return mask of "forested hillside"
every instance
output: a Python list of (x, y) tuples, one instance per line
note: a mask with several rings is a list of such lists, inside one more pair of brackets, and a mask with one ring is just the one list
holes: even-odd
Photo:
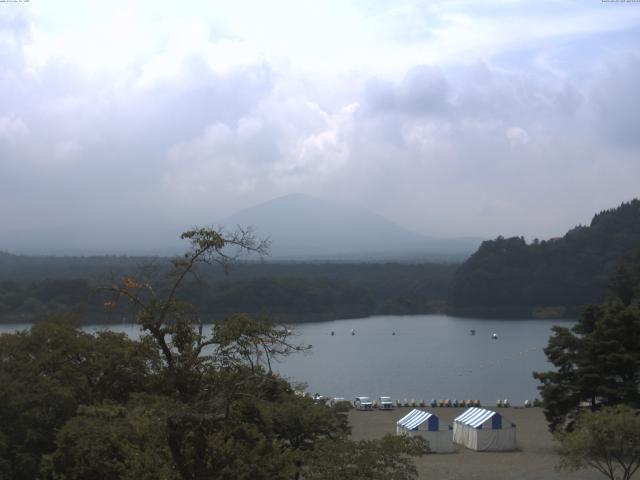
[(533, 313), (554, 315), (575, 313), (581, 306), (588, 303), (601, 301), (606, 291), (608, 277), (624, 256), (640, 248), (640, 200), (635, 199), (614, 209), (602, 211), (594, 216), (589, 226), (578, 226), (567, 233), (564, 237), (545, 241), (534, 241), (528, 245), (523, 237), (503, 238), (483, 242), (479, 249), (456, 271), (451, 287), (451, 305), (454, 312), (459, 313), (496, 315), (500, 313), (529, 315)]
[[(378, 314), (412, 314), (443, 311), (449, 284), (457, 264), (411, 264), (389, 263), (382, 264), (310, 263), (254, 263), (235, 264), (227, 274), (212, 268), (199, 268), (197, 280), (193, 279), (183, 285), (181, 295), (209, 314), (209, 320), (219, 319), (237, 312), (265, 315), (277, 320), (300, 321), (354, 317)], [(0, 254), (0, 322), (37, 322), (59, 312), (77, 312), (83, 321), (98, 322), (119, 322), (130, 317), (127, 311), (106, 312), (96, 289), (131, 276), (140, 279), (161, 278), (171, 264), (167, 258), (133, 257), (32, 257)]]

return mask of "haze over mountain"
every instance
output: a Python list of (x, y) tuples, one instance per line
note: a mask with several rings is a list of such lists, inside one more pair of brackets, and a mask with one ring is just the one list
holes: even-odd
[(229, 228), (236, 226), (252, 226), (259, 237), (268, 237), (271, 241), (270, 251), (272, 259), (313, 260), (362, 260), (461, 259), (470, 255), (480, 243), (480, 238), (457, 238), (451, 239), (431, 237), (418, 234), (366, 209), (301, 194), (291, 194), (242, 210), (220, 222)]
[(186, 247), (185, 242), (179, 239), (179, 234), (195, 225), (215, 225), (230, 230), (240, 227), (252, 227), (257, 237), (271, 239), (270, 259), (302, 261), (308, 260), (365, 261), (415, 261), (426, 260), (461, 261), (471, 255), (481, 243), (481, 238), (439, 238), (418, 234), (366, 209), (302, 194), (290, 194), (242, 210), (216, 222), (208, 221), (179, 225), (175, 222), (141, 219), (139, 223), (123, 232), (101, 223), (78, 231), (70, 229), (39, 226), (14, 232), (0, 232), (0, 250), (16, 254), (80, 256), (105, 255), (147, 255), (172, 256), (182, 253)]

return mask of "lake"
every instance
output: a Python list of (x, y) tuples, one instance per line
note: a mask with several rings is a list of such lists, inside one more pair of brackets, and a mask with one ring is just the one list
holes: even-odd
[[(378, 397), (385, 394), (401, 400), (460, 399), (479, 399), (485, 404), (492, 404), (498, 399), (509, 399), (515, 406), (539, 396), (536, 388), (539, 383), (532, 378), (532, 372), (551, 369), (543, 352), (550, 335), (551, 326), (559, 324), (570, 326), (573, 322), (562, 320), (501, 320), (460, 318), (443, 315), (416, 315), (412, 316), (386, 316), (297, 324), (292, 327), (299, 343), (313, 346), (310, 352), (292, 355), (274, 366), (280, 373), (294, 381), (308, 383), (307, 392), (352, 399), (356, 396)], [(137, 325), (87, 326), (90, 331), (107, 328), (128, 333), (132, 337), (138, 337), (139, 329)], [(24, 328), (29, 325), (0, 325), (0, 332)], [(491, 333), (497, 333), (498, 339), (491, 339)], [(475, 335), (470, 334), (471, 329), (476, 331)]]

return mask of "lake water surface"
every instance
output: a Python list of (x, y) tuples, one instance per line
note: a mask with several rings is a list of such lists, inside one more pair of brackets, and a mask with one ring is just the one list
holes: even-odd
[[(356, 396), (371, 396), (389, 395), (396, 399), (479, 399), (486, 405), (507, 397), (515, 406), (539, 396), (536, 388), (539, 383), (532, 378), (532, 371), (544, 371), (551, 368), (543, 352), (551, 332), (551, 326), (559, 324), (569, 326), (573, 323), (562, 320), (502, 320), (457, 318), (444, 315), (418, 315), (414, 316), (387, 316), (298, 324), (292, 327), (296, 333), (298, 343), (312, 345), (311, 352), (292, 355), (274, 366), (280, 373), (294, 381), (308, 383), (307, 392), (352, 399)], [(134, 339), (139, 333), (138, 325), (88, 326), (91, 331), (107, 328), (128, 333)], [(1, 325), (0, 331), (12, 331), (29, 325)], [(491, 338), (492, 333), (499, 335), (497, 341)], [(477, 330), (475, 336), (470, 334), (471, 329)]]

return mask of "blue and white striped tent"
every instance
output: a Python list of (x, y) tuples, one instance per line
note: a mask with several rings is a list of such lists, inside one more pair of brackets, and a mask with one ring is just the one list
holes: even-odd
[(432, 452), (441, 453), (446, 453), (453, 452), (453, 447), (451, 429), (447, 424), (441, 431), (438, 417), (432, 413), (424, 410), (413, 409), (412, 411), (397, 421), (396, 434), (421, 435), (429, 442), (429, 446)]
[(495, 429), (497, 428), (501, 428), (502, 417), (499, 413), (481, 408), (474, 407), (468, 409), (462, 414), (454, 419), (455, 422), (459, 422), (475, 428), (481, 427), (486, 421), (490, 419), (492, 420), (492, 424), (491, 428)]
[(516, 447), (516, 430), (515, 425), (505, 420), (500, 413), (480, 408), (474, 407), (468, 409), (460, 415), (454, 419), (453, 432), (453, 441), (474, 450), (481, 451), (497, 451), (514, 450)]
[(431, 413), (423, 410), (413, 409), (410, 413), (406, 415), (397, 422), (398, 427), (404, 428), (408, 430), (417, 430), (425, 423), (427, 424), (425, 429), (429, 431), (437, 431), (439, 426), (439, 421), (438, 417)]

